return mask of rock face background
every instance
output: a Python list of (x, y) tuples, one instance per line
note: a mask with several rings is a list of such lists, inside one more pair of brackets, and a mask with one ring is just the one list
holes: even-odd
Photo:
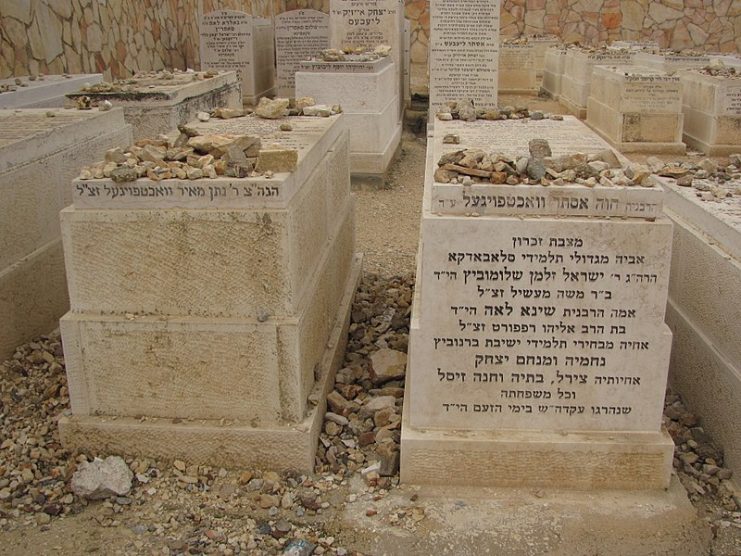
[[(107, 79), (125, 77), (135, 72), (175, 67), (198, 69), (198, 14), (216, 9), (237, 9), (261, 15), (302, 8), (312, 8), (328, 13), (329, 0), (120, 0), (104, 3), (94, 0), (2, 0), (0, 7), (0, 78), (41, 73), (59, 73), (104, 72)], [(547, 33), (591, 45), (614, 39), (654, 39), (662, 46), (676, 49), (695, 48), (711, 51), (741, 52), (741, 3), (735, 0), (502, 0), (502, 36), (510, 36), (525, 33)], [(414, 93), (427, 94), (427, 53), (429, 33), (429, 0), (406, 0), (405, 16), (412, 21), (411, 48), (411, 86)]]

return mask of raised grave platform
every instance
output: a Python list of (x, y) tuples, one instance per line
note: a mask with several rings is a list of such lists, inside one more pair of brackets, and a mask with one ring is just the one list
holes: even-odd
[[(663, 322), (670, 261), (671, 223), (661, 215), (661, 187), (589, 187), (576, 184), (563, 186), (508, 186), (512, 202), (494, 185), (482, 184), (485, 203), (469, 204), (476, 185), (434, 183), (433, 173), (442, 154), (473, 147), (517, 158), (530, 139), (548, 139), (554, 155), (603, 150), (606, 143), (573, 118), (562, 121), (437, 122), (429, 139), (417, 279), (413, 304), (405, 408), (401, 440), (401, 480), (406, 483), (491, 486), (551, 487), (577, 489), (664, 489), (669, 486), (674, 443), (660, 425), (672, 335)], [(578, 136), (590, 149), (568, 144), (566, 129), (579, 126)], [(442, 141), (449, 134), (459, 135), (460, 143), (453, 146)], [(439, 203), (439, 192), (448, 187), (446, 203)]]
[(498, 89), (499, 93), (520, 94), (530, 94), (534, 95), (538, 92), (536, 65), (536, 46), (528, 42), (511, 42), (503, 41), (500, 46), (499, 57), (499, 66)]
[[(63, 75), (56, 75), (36, 76), (33, 80), (27, 76), (15, 77), (0, 80), (0, 109), (64, 107), (65, 103), (65, 95), (77, 91), (86, 85), (100, 83), (103, 78), (102, 74), (67, 74)], [(16, 85), (16, 80), (20, 80), (21, 85)]]
[(632, 65), (636, 53), (630, 50), (605, 48), (601, 49), (593, 49), (574, 47), (569, 47), (564, 62), (564, 69), (561, 81), (561, 91), (559, 95), (559, 101), (573, 114), (582, 119), (586, 119), (587, 104), (590, 93), (593, 67), (604, 65)]
[(648, 67), (661, 71), (668, 72), (675, 72), (679, 70), (697, 67), (703, 67), (711, 63), (713, 58), (709, 55), (684, 54), (673, 52), (650, 52), (645, 51), (636, 53), (634, 61), (636, 65)]
[(109, 84), (105, 83), (67, 95), (69, 106), (75, 106), (78, 99), (84, 96), (90, 97), (93, 107), (107, 100), (115, 106), (123, 107), (125, 120), (133, 126), (135, 140), (155, 137), (172, 132), (179, 125), (194, 119), (199, 111), (209, 111), (216, 107), (229, 108), (242, 108), (240, 86), (235, 72), (222, 72), (213, 74), (206, 72), (156, 72)]
[(682, 108), (684, 115), (684, 140), (688, 146), (701, 151), (708, 155), (717, 156), (741, 152), (741, 74), (727, 72), (714, 75), (704, 70), (687, 70), (680, 72), (683, 93)]
[(642, 152), (684, 154), (687, 148), (682, 141), (683, 116), (681, 111), (682, 95), (679, 77), (657, 70), (635, 66), (597, 66), (593, 71), (591, 90), (587, 106), (587, 122), (592, 128), (621, 152)]
[(535, 65), (537, 78), (542, 78), (545, 65), (545, 55), (548, 49), (552, 47), (557, 47), (561, 42), (559, 38), (553, 35), (532, 35), (527, 37), (528, 42), (534, 45), (535, 49)]
[(548, 93), (554, 100), (559, 100), (561, 93), (562, 78), (564, 70), (566, 57), (568, 50), (564, 47), (549, 47), (544, 54), (544, 66), (542, 80), (542, 89)]
[(280, 132), (279, 125), (289, 120), (264, 120), (251, 116), (189, 125), (200, 133), (260, 136), (261, 152), (296, 152), (296, 170), (239, 178), (114, 182), (108, 179), (74, 181), (74, 205), (62, 212), (62, 223), (72, 310), (61, 320), (73, 416), (60, 424), (64, 444), (84, 448), (105, 446), (108, 451), (182, 459), (193, 462), (235, 466), (256, 465), (280, 469), (313, 470), (315, 448), (325, 409), (325, 397), (343, 356), (352, 297), (360, 272), (360, 258), (354, 255), (353, 204), (349, 186), (348, 137), (340, 117), (291, 117), (292, 132)]
[(103, 156), (105, 149), (129, 144), (131, 140), (131, 127), (125, 124), (122, 110), (116, 109), (106, 112), (56, 109), (0, 110), (0, 315), (0, 360), (10, 357), (16, 347), (38, 335), (47, 333), (57, 327), (59, 319), (69, 307), (58, 213), (61, 209), (72, 201), (69, 183), (83, 165)]
[(394, 64), (389, 57), (368, 61), (355, 61), (351, 60), (338, 62), (310, 61), (302, 62), (300, 71), (296, 73), (296, 97), (313, 97), (317, 103), (331, 106), (338, 104), (342, 107), (345, 123), (350, 135), (350, 167), (353, 180), (382, 180), (399, 148), (402, 128), (399, 118), (399, 91)]
[[(702, 425), (725, 450), (725, 465), (733, 470), (735, 475), (741, 474), (741, 431), (737, 425), (741, 419), (741, 348), (737, 339), (741, 336), (741, 306), (732, 301), (741, 287), (741, 204), (738, 196), (705, 200), (698, 196), (699, 190), (692, 187), (680, 187), (672, 178), (659, 178), (666, 191), (664, 211), (674, 224), (672, 258), (666, 321), (675, 337), (670, 368), (670, 381), (692, 410), (702, 416)], [(729, 189), (741, 187), (741, 183), (731, 181), (723, 185)], [(699, 180), (709, 186), (713, 181)]]

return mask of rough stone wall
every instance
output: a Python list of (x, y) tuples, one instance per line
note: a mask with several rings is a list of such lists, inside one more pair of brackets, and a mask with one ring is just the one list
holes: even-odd
[[(222, 8), (239, 9), (261, 15), (299, 8), (311, 8), (328, 12), (330, 0), (107, 0), (0, 0), (0, 78), (31, 73), (56, 73), (105, 72), (107, 78), (127, 76), (137, 71), (174, 67), (198, 67), (198, 18), (200, 13)], [(661, 46), (675, 48), (697, 48), (709, 51), (741, 52), (741, 0), (502, 0), (502, 35), (507, 36), (523, 33), (553, 33), (570, 42), (577, 41), (588, 44), (617, 39), (656, 39)], [(429, 0), (406, 0), (405, 16), (412, 21), (411, 72), (413, 92), (426, 92), (427, 54), (429, 31)]]

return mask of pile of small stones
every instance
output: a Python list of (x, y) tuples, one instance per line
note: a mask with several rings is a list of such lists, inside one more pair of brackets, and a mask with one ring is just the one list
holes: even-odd
[(200, 72), (192, 70), (184, 70), (174, 69), (137, 73), (132, 78), (118, 80), (111, 82), (102, 82), (94, 84), (86, 85), (81, 89), (82, 92), (91, 93), (116, 93), (139, 92), (143, 82), (152, 88), (156, 87), (151, 81), (169, 81), (181, 76), (189, 76), (194, 81), (209, 79), (216, 76), (220, 73), (212, 70)]
[(712, 64), (696, 70), (695, 71), (702, 74), (716, 77), (720, 77), (732, 79), (741, 79), (741, 72), (737, 72), (737, 68), (725, 66), (721, 60), (716, 64)]
[[(11, 92), (15, 91), (20, 87), (28, 87), (28, 82), (20, 78), (15, 78), (13, 84), (0, 84), (0, 93), (7, 92)], [(27, 79), (32, 82), (37, 80), (42, 81), (45, 79), (45, 75), (35, 75), (31, 74)], [(66, 78), (70, 76), (65, 75)]]
[(374, 61), (390, 55), (391, 49), (390, 45), (379, 45), (373, 48), (346, 46), (341, 49), (333, 48), (325, 49), (319, 52), (317, 59), (324, 62), (343, 62), (347, 61), (362, 62)]
[(493, 108), (479, 108), (475, 107), (473, 101), (469, 99), (455, 101), (450, 101), (444, 106), (439, 109), (436, 115), (437, 119), (442, 121), (461, 120), (465, 121), (488, 120), (517, 120), (529, 118), (533, 120), (539, 120), (548, 119), (562, 121), (564, 116), (556, 114), (549, 114), (539, 110), (530, 111), (527, 107), (521, 106), (514, 107), (508, 106)]
[[(611, 149), (588, 155), (579, 153), (553, 157), (548, 142), (543, 139), (534, 139), (529, 142), (530, 156), (515, 158), (499, 153), (488, 153), (480, 149), (467, 149), (444, 153), (437, 163), (438, 167), (434, 174), (435, 183), (471, 185), (475, 183), (486, 183), (516, 185), (525, 184), (549, 186), (553, 185), (557, 186), (575, 183), (589, 187), (600, 185), (608, 187), (619, 186), (631, 186), (654, 187), (655, 182), (648, 167), (638, 164), (633, 164), (623, 167)], [(454, 144), (459, 141), (458, 135), (450, 134), (444, 137), (443, 142)]]
[(710, 496), (724, 511), (720, 521), (726, 520), (740, 522), (741, 518), (741, 497), (737, 494), (731, 481), (732, 471), (723, 466), (723, 451), (716, 446), (700, 424), (698, 417), (688, 410), (679, 395), (670, 391), (665, 396), (664, 424), (675, 444), (673, 464), (692, 501), (696, 503), (704, 496)]
[(708, 158), (703, 159), (698, 162), (682, 161), (666, 163), (655, 157), (647, 158), (647, 164), (651, 171), (660, 176), (674, 178), (677, 185), (684, 187), (692, 187), (700, 199), (704, 201), (718, 201), (741, 196), (741, 154), (731, 154), (727, 165), (719, 164)]

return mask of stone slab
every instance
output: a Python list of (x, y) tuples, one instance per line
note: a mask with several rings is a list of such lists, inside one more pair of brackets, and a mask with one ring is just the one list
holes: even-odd
[(362, 255), (355, 255), (340, 298), (335, 324), (318, 368), (312, 398), (319, 400), (316, 406), (311, 406), (301, 422), (293, 425), (259, 427), (248, 424), (213, 421), (199, 421), (174, 423), (169, 419), (142, 419), (83, 416), (63, 417), (60, 421), (60, 437), (64, 445), (70, 448), (132, 455), (184, 460), (194, 464), (233, 467), (257, 467), (281, 471), (294, 470), (309, 473), (313, 471), (315, 452), (326, 409), (326, 396), (333, 386), (335, 373), (343, 362), (352, 299), (361, 274)]
[(558, 100), (561, 93), (561, 81), (564, 70), (565, 62), (567, 51), (565, 48), (552, 47), (547, 49), (544, 55), (544, 64), (542, 80), (542, 88), (551, 95), (554, 100)]
[(593, 71), (590, 96), (614, 110), (620, 112), (655, 114), (671, 113), (676, 114), (681, 113), (682, 101), (682, 90), (679, 75), (670, 75), (663, 71), (637, 66), (596, 66)]
[(148, 315), (101, 311), (80, 312), (73, 299), (72, 310), (61, 321), (72, 409), (75, 415), (144, 416), (175, 419), (235, 419), (248, 422), (254, 426), (300, 422), (305, 414), (308, 396), (315, 379), (314, 372), (334, 322), (339, 302), (336, 292), (341, 291), (350, 272), (354, 244), (352, 209), (347, 205), (338, 219), (342, 222), (331, 242), (324, 246), (321, 260), (305, 274), (309, 293), (303, 308), (288, 316), (266, 312), (260, 316), (238, 318), (227, 313), (214, 317), (191, 316), (185, 307), (178, 316)]
[[(301, 64), (301, 70), (296, 76), (296, 88), (298, 96), (308, 96), (314, 98), (317, 103), (331, 105), (340, 104), (345, 113), (359, 113), (380, 112), (395, 95), (395, 70), (388, 57), (372, 62), (338, 62), (328, 63), (306, 62)], [(363, 71), (359, 70), (358, 65), (362, 65)]]
[(478, 107), (497, 107), (497, 95), (499, 64), (500, 0), (490, 0), (486, 1), (468, 0), (461, 2), (449, 0), (431, 0), (430, 5), (429, 64), (430, 72), (430, 114), (434, 115), (445, 102), (467, 98), (472, 99)]
[(350, 152), (350, 158), (351, 178), (354, 180), (359, 177), (366, 177), (370, 176), (379, 177), (383, 177), (400, 150), (402, 134), (402, 127), (401, 123), (397, 123), (393, 133), (389, 138), (387, 143), (380, 152)]
[(288, 11), (277, 15), (275, 20), (276, 62), (276, 93), (279, 97), (290, 98), (296, 97), (295, 74), (301, 67), (301, 61), (314, 57), (321, 51), (329, 47), (329, 16), (321, 11), (306, 9)]
[(514, 94), (537, 94), (536, 50), (535, 45), (530, 43), (521, 44), (504, 42), (500, 44), (499, 59), (499, 65), (498, 88), (499, 92)]
[(691, 56), (685, 56), (676, 54), (643, 52), (637, 52), (635, 56), (635, 63), (641, 65), (657, 69), (662, 71), (673, 72), (684, 69), (695, 67), (703, 67), (709, 65), (713, 58), (709, 55)]
[[(127, 209), (123, 210), (66, 208), (62, 213), (62, 225), (69, 270), (68, 279), (73, 308), (79, 311), (214, 317), (253, 318), (264, 313), (272, 315), (293, 315), (306, 304), (311, 291), (307, 280), (327, 245), (336, 235), (349, 200), (349, 179), (346, 166), (338, 158), (346, 155), (347, 136), (343, 135), (315, 167), (312, 174), (286, 208), (228, 209)], [(135, 248), (146, 244), (146, 250)]]
[(241, 82), (241, 89), (244, 102), (255, 105), (260, 97), (272, 92), (274, 85), (274, 62), (275, 52), (273, 22), (267, 18), (255, 17), (244, 12), (229, 10), (217, 10), (203, 15), (199, 23), (201, 68), (205, 70), (236, 71)]
[(541, 79), (545, 66), (545, 55), (548, 49), (560, 45), (560, 39), (555, 36), (544, 36), (529, 36), (527, 41), (535, 46), (535, 60), (536, 76)]
[[(103, 80), (102, 74), (74, 74), (72, 75), (48, 75), (32, 81), (26, 76), (18, 77), (27, 86), (19, 87), (14, 91), (0, 92), (0, 109), (37, 108), (63, 107), (65, 103), (65, 95), (80, 90), (83, 86), (99, 83)], [(0, 80), (0, 86), (7, 85), (15, 85), (15, 77)]]
[(11, 357), (16, 347), (40, 335), (49, 333), (57, 327), (59, 319), (69, 307), (69, 303), (65, 278), (65, 270), (61, 239), (56, 239), (10, 265), (0, 271), (0, 357), (0, 361)]
[(345, 113), (345, 124), (350, 136), (350, 152), (382, 152), (393, 136), (398, 126), (398, 97), (392, 97), (383, 109), (377, 112), (371, 112)]

